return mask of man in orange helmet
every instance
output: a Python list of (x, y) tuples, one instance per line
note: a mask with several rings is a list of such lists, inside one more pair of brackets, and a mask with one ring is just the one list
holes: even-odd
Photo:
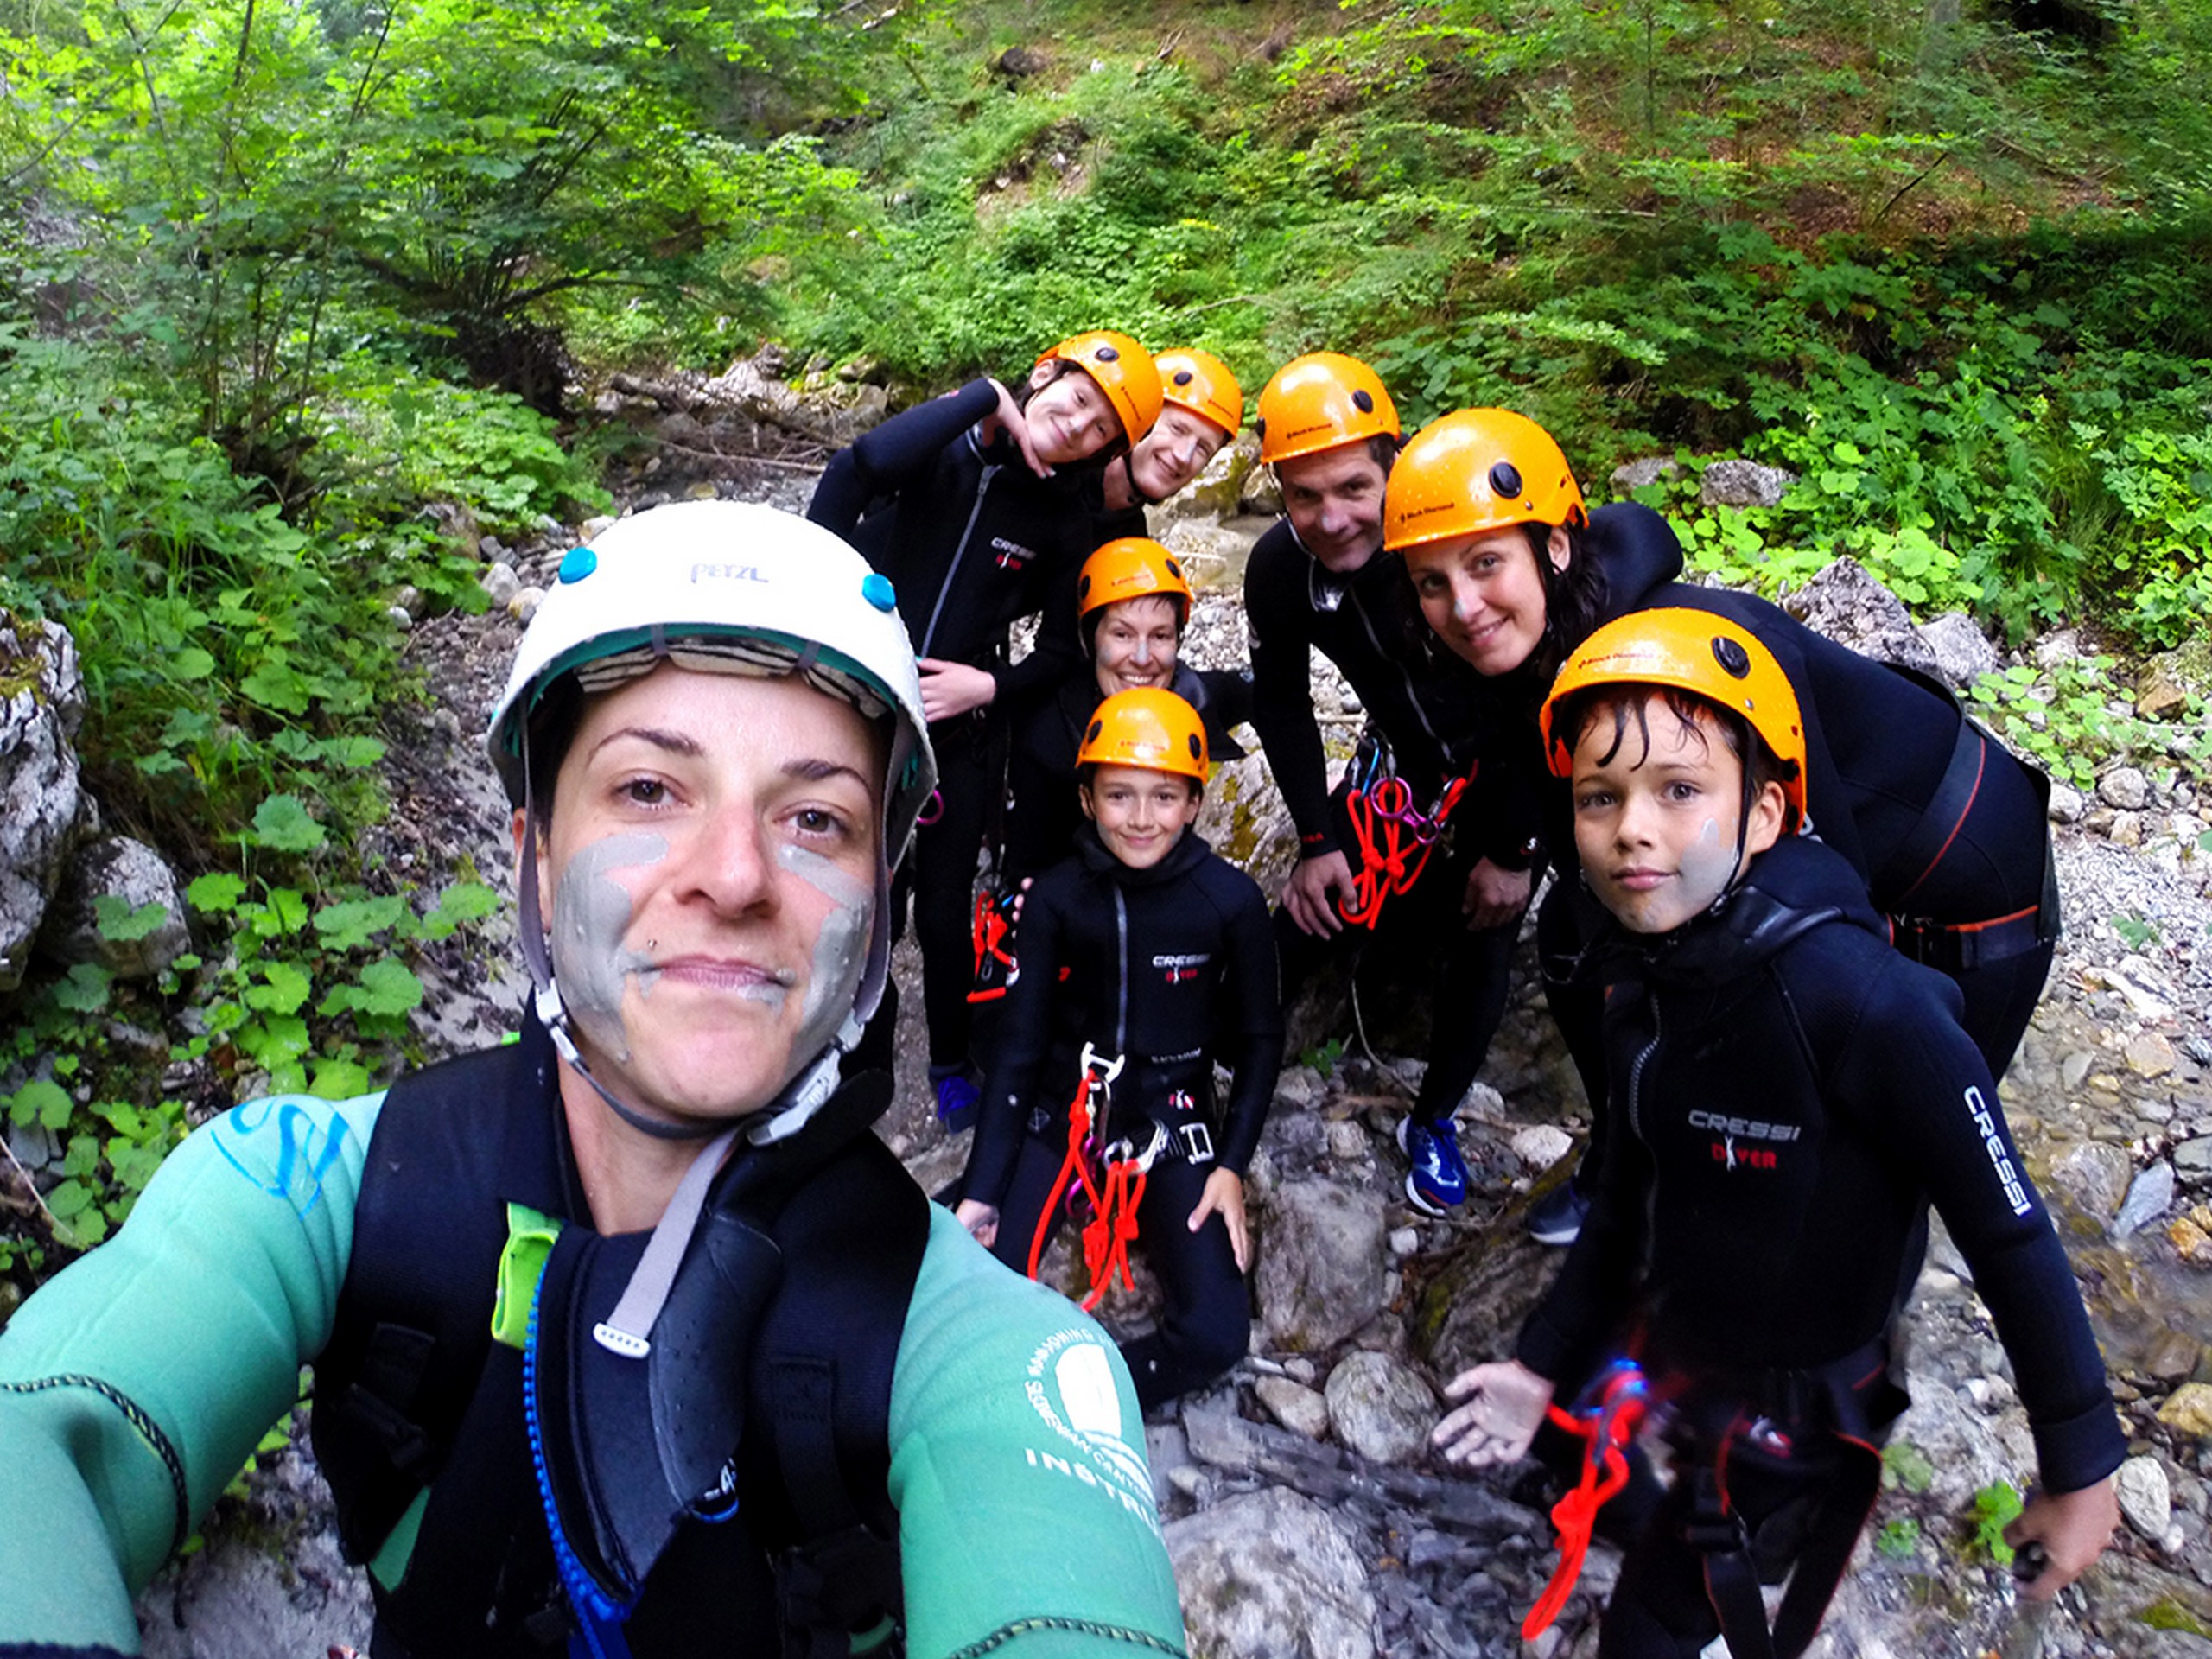
[[(1389, 393), (1369, 365), (1339, 353), (1317, 353), (1293, 360), (1269, 381), (1258, 399), (1262, 461), (1275, 468), (1286, 515), (1254, 548), (1244, 587), (1255, 683), (1255, 724), (1301, 839), (1300, 861), (1283, 892), (1277, 927), (1287, 1001), (1308, 975), (1368, 927), (1433, 967), (1433, 1005), (1451, 1014), (1433, 1021), (1427, 1069), (1400, 1139), (1412, 1166), (1406, 1191), (1417, 1207), (1439, 1214), (1464, 1200), (1466, 1179), (1452, 1121), (1503, 1014), (1515, 925), (1530, 894), (1535, 817), (1516, 810), (1497, 773), (1474, 779), (1475, 798), (1461, 799), (1477, 755), (1496, 747), (1478, 677), (1430, 642), (1402, 563), (1382, 556), (1382, 505), (1402, 427)], [(1349, 680), (1368, 719), (1357, 754), (1332, 795), (1310, 687), (1308, 649), (1319, 649)]]

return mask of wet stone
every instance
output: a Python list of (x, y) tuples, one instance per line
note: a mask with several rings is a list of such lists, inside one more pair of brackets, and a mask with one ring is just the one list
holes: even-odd
[(2180, 1143), (2174, 1149), (2172, 1161), (2177, 1174), (2185, 1179), (2201, 1182), (2212, 1174), (2212, 1136), (2198, 1136)]
[(2172, 1166), (2161, 1160), (2137, 1174), (2110, 1229), (2113, 1238), (2126, 1238), (2160, 1217), (2173, 1202), (2177, 1185)]
[(2176, 1062), (2175, 1052), (2170, 1041), (2162, 1033), (2147, 1033), (2130, 1041), (2124, 1052), (2126, 1065), (2136, 1075), (2147, 1080), (2164, 1077), (2173, 1071)]
[(2158, 1420), (2168, 1427), (2200, 1440), (2212, 1440), (2212, 1384), (2188, 1382), (2174, 1391), (2158, 1410)]
[(2186, 1380), (2194, 1371), (2203, 1351), (2198, 1339), (2171, 1328), (2163, 1331), (2149, 1347), (2144, 1360), (2145, 1371), (2154, 1380), (2171, 1384)]
[(1317, 1441), (1325, 1437), (1331, 1426), (1328, 1405), (1321, 1394), (1287, 1377), (1262, 1376), (1255, 1385), (1255, 1393), (1274, 1419), (1286, 1428)]
[(2115, 1473), (2114, 1490), (2120, 1511), (2128, 1526), (2145, 1539), (2157, 1542), (2164, 1540), (2171, 1523), (2171, 1494), (2165, 1471), (2155, 1457), (2141, 1456), (2129, 1458)]

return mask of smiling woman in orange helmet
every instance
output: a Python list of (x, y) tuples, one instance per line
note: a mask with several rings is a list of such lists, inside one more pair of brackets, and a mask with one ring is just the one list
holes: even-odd
[[(1128, 335), (1101, 329), (1069, 337), (1042, 353), (1020, 391), (985, 378), (886, 421), (830, 461), (807, 516), (849, 538), (893, 582), (921, 666), (923, 697), (944, 774), (937, 809), (927, 816), (901, 891), (911, 887), (923, 962), (931, 1074), (940, 1118), (958, 1128), (971, 1121), (976, 1093), (970, 1066), (967, 975), (969, 910), (989, 801), (1002, 786), (1002, 731), (1008, 715), (1045, 696), (1081, 665), (1073, 635), (1072, 588), (1079, 566), (1097, 544), (1090, 533), (1103, 468), (1149, 432), (1163, 405), (1160, 374), (1148, 352)], [(1040, 613), (1047, 620), (1035, 650), (1019, 664), (1007, 664), (1008, 625)], [(895, 996), (872, 1033), (870, 1058), (887, 1065)]]
[[(2044, 809), (2047, 780), (1967, 719), (1947, 689), (1913, 672), (1876, 662), (1815, 633), (1772, 605), (1749, 594), (1681, 584), (1680, 549), (1656, 515), (1632, 503), (1588, 511), (1560, 445), (1538, 424), (1510, 410), (1460, 410), (1430, 424), (1409, 442), (1389, 480), (1382, 520), (1386, 545), (1402, 556), (1428, 625), (1449, 649), (1499, 688), (1521, 712), (1533, 743), (1535, 714), (1564, 657), (1605, 621), (1654, 607), (1694, 607), (1732, 619), (1761, 640), (1794, 685), (1806, 713), (1808, 814), (1814, 830), (1850, 861), (1895, 928), (1898, 948), (1949, 975), (1965, 996), (1963, 1023), (1995, 1075), (2002, 1077), (2037, 1000), (2055, 950), (2059, 912)], [(1539, 936), (1548, 991), (1586, 1085), (1596, 1084), (1595, 1006), (1558, 983), (1588, 932), (1589, 916), (1576, 920), (1574, 885), (1562, 882), (1545, 906)], [(1535, 1220), (1540, 1238), (1563, 1243), (1573, 1236), (1588, 1185), (1578, 1178)], [(1557, 861), (1573, 860), (1564, 791), (1548, 790), (1545, 849)], [(1592, 1089), (1592, 1109), (1603, 1113), (1602, 1087)]]

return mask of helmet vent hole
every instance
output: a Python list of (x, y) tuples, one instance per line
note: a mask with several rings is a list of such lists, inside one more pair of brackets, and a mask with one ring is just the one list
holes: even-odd
[(1116, 347), (1109, 344), (1102, 344), (1096, 347), (1094, 355), (1097, 360), (1103, 362), (1117, 361), (1120, 354)]
[(1186, 734), (1186, 743), (1192, 757), (1195, 760), (1203, 759), (1203, 751), (1199, 737), (1195, 733)]
[(1184, 579), (1185, 573), (1179, 562), (1171, 557), (1165, 561), (1166, 569), (1178, 579)]
[(1086, 734), (1086, 742), (1096, 742), (1103, 732), (1103, 721), (1095, 719), (1090, 724)]
[(1375, 401), (1371, 394), (1364, 389), (1357, 389), (1352, 392), (1351, 400), (1356, 407), (1363, 414), (1372, 414), (1375, 409)]
[(1194, 376), (1191, 370), (1179, 370), (1173, 376), (1173, 384), (1179, 386), (1187, 386), (1192, 383)]
[(1080, 578), (1078, 587), (1078, 600), (1087, 598), (1092, 586), (1092, 578), (1087, 574)]
[(1712, 641), (1712, 652), (1715, 660), (1721, 669), (1732, 677), (1743, 680), (1749, 676), (1751, 664), (1748, 653), (1738, 641), (1725, 636), (1715, 636)]
[(1501, 461), (1492, 466), (1488, 474), (1488, 482), (1494, 496), (1500, 499), (1517, 497), (1523, 492), (1523, 479), (1511, 462)]

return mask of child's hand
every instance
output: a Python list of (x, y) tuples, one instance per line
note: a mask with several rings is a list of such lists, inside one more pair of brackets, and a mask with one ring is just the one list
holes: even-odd
[(1478, 1365), (1462, 1373), (1446, 1386), (1447, 1398), (1467, 1402), (1444, 1418), (1432, 1433), (1430, 1441), (1450, 1463), (1473, 1467), (1513, 1462), (1523, 1456), (1542, 1423), (1554, 1394), (1552, 1382), (1514, 1360)]
[(989, 703), (995, 697), (996, 682), (988, 671), (966, 664), (944, 659), (921, 658), (917, 661), (925, 716), (931, 723), (950, 719)]
[(2094, 1485), (2065, 1494), (2033, 1493), (2023, 1511), (2005, 1529), (2005, 1541), (2018, 1549), (2033, 1541), (2042, 1544), (2046, 1563), (2033, 1577), (2021, 1580), (2020, 1593), (2030, 1600), (2048, 1601), (2095, 1560), (2107, 1545), (2120, 1516), (2111, 1477)]
[(988, 1249), (995, 1243), (1000, 1217), (999, 1208), (974, 1200), (963, 1198), (955, 1208), (956, 1217), (982, 1245)]
[(1188, 1219), (1188, 1228), (1193, 1234), (1198, 1231), (1210, 1215), (1218, 1212), (1224, 1222), (1240, 1274), (1249, 1269), (1249, 1241), (1241, 1178), (1233, 1171), (1217, 1168), (1207, 1178), (1199, 1203)]
[(1006, 386), (995, 379), (991, 382), (997, 394), (998, 406), (994, 414), (987, 418), (987, 424), (994, 423), (1016, 444), (1027, 466), (1039, 478), (1053, 476), (1053, 468), (1038, 456), (1022, 411)]

